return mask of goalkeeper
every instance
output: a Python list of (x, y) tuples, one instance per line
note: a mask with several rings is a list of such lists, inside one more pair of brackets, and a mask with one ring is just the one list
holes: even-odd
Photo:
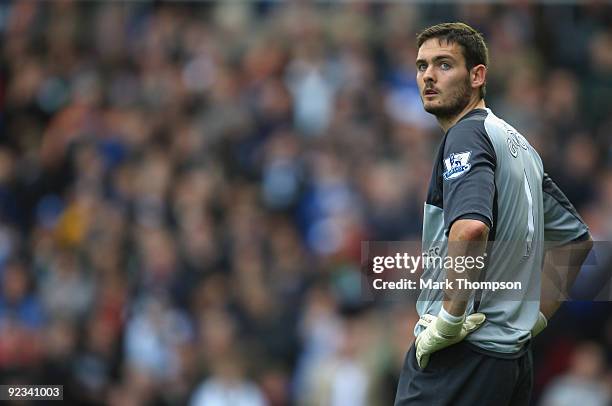
[[(539, 155), (521, 134), (487, 108), (484, 101), (488, 61), (488, 51), (481, 34), (463, 23), (445, 23), (426, 28), (417, 38), (416, 78), (424, 109), (435, 116), (444, 132), (435, 160), (424, 210), (423, 235), (423, 252), (437, 252), (450, 257), (476, 257), (487, 254), (487, 267), (478, 277), (493, 281), (520, 281), (522, 298), (501, 300), (491, 292), (423, 289), (417, 303), (417, 310), (421, 318), (415, 329), (416, 341), (407, 354), (398, 385), (395, 405), (524, 405), (529, 403), (533, 377), (530, 340), (542, 330), (559, 305), (560, 297), (540, 301), (541, 292), (550, 288), (551, 280), (541, 277), (545, 256), (562, 257), (563, 251), (571, 250), (574, 262), (565, 264), (570, 271), (565, 282), (570, 286), (592, 245), (589, 230), (566, 197), (544, 171)], [(450, 282), (467, 276), (453, 269), (425, 268), (422, 278)], [(552, 247), (545, 248), (543, 241), (554, 242)]]

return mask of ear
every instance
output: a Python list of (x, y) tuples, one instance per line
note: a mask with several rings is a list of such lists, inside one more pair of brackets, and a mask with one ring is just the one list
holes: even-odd
[(472, 88), (478, 88), (485, 84), (486, 80), (487, 69), (485, 65), (480, 64), (473, 67), (471, 71), (470, 76), (471, 84)]

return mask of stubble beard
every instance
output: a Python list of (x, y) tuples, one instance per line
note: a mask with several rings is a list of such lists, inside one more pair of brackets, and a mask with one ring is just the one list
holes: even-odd
[(424, 104), (425, 111), (435, 116), (439, 120), (450, 120), (462, 112), (470, 102), (472, 89), (471, 89), (468, 76), (465, 81), (461, 82), (457, 89), (449, 96), (449, 100), (444, 104), (432, 106), (427, 106)]

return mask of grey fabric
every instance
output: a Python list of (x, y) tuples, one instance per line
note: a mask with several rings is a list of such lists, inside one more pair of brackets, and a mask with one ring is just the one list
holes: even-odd
[[(460, 218), (478, 219), (490, 226), (488, 253), (488, 265), (480, 280), (487, 281), (518, 281), (522, 283), (522, 300), (517, 294), (511, 301), (497, 292), (485, 291), (473, 292), (478, 301), (469, 302), (467, 312), (472, 313), (477, 304), (478, 311), (486, 314), (487, 322), (466, 339), (479, 348), (500, 353), (516, 353), (528, 341), (539, 312), (540, 277), (544, 254), (544, 241), (557, 241), (561, 244), (575, 239), (588, 232), (588, 228), (562, 193), (544, 173), (542, 162), (538, 154), (522, 135), (507, 123), (494, 115), (490, 109), (476, 109), (466, 115), (446, 133), (440, 145), (435, 161), (424, 211), (423, 234), (423, 252), (434, 252), (446, 257), (448, 250), (448, 232), (453, 222)], [(443, 291), (423, 289), (416, 305), (419, 315), (428, 314), (437, 315), (442, 305)], [(424, 270), (422, 278), (440, 281), (446, 276), (443, 269), (429, 268)], [(454, 161), (455, 171), (449, 163), (449, 156)], [(415, 326), (415, 335), (420, 332), (421, 326)], [(462, 154), (469, 152), (468, 160)]]
[(575, 209), (564, 194), (554, 182), (547, 173), (544, 173), (542, 187), (544, 193), (543, 197), (544, 217), (545, 224), (544, 235), (546, 241), (560, 245), (576, 240), (587, 233), (588, 229)]

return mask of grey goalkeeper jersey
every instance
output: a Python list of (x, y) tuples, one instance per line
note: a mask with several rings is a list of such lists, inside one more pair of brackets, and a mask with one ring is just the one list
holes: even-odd
[[(468, 314), (476, 310), (486, 314), (487, 320), (480, 329), (468, 336), (466, 340), (483, 349), (506, 354), (519, 352), (530, 336), (530, 331), (537, 319), (539, 311), (540, 276), (544, 257), (543, 241), (561, 244), (588, 237), (588, 229), (569, 201), (544, 171), (539, 155), (523, 136), (507, 123), (494, 115), (490, 109), (474, 109), (448, 130), (441, 142), (434, 165), (424, 212), (423, 235), (423, 252), (432, 255), (446, 257), (448, 250), (448, 231), (457, 219), (473, 219), (482, 221), (490, 227), (486, 269), (482, 272), (480, 281), (521, 281), (521, 293), (502, 300), (499, 293), (488, 290), (475, 291), (467, 309)], [(437, 315), (442, 305), (443, 289), (422, 289), (417, 304), (417, 313)], [(421, 279), (444, 280), (445, 272), (442, 268), (430, 267), (425, 269)], [(415, 334), (420, 333), (422, 327), (416, 326)]]

